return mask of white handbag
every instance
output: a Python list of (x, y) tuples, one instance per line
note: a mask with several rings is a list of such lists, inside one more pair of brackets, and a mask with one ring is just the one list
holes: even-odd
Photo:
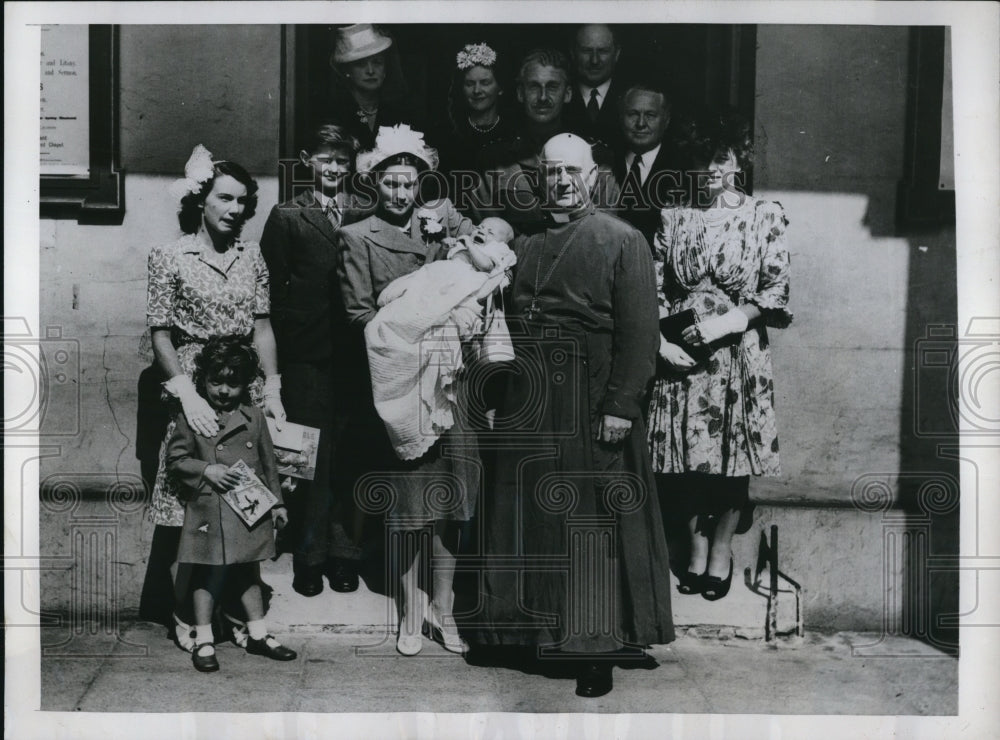
[(487, 297), (484, 316), (484, 328), (479, 355), (480, 361), (493, 363), (512, 361), (515, 357), (514, 349), (505, 317), (502, 302), (502, 293), (499, 290)]

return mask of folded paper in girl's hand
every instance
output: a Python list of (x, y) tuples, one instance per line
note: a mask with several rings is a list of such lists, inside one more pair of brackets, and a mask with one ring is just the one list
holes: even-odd
[(280, 430), (276, 428), (274, 419), (266, 417), (268, 427), (277, 458), (279, 474), (307, 480), (314, 480), (320, 433), (319, 429), (286, 421), (282, 421)]
[(277, 498), (270, 490), (256, 475), (247, 463), (243, 460), (239, 460), (229, 468), (240, 476), (242, 482), (234, 488), (222, 494), (223, 499), (248, 527), (252, 527), (278, 502)]

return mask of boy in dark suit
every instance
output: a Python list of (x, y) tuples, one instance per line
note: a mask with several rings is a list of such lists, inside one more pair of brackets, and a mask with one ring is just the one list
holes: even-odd
[(316, 130), (308, 149), (301, 150), (299, 160), (313, 174), (313, 185), (271, 211), (259, 245), (269, 268), (272, 320), (278, 348), (279, 368), (283, 377), (282, 397), (290, 421), (320, 428), (321, 435), (314, 481), (299, 481), (297, 504), (291, 512), (295, 535), (293, 558), (295, 576), (292, 587), (303, 596), (314, 596), (323, 590), (322, 574), (326, 573), (332, 589), (346, 593), (358, 588), (359, 520), (354, 511), (350, 484), (336, 460), (353, 401), (358, 397), (359, 372), (338, 359), (352, 352), (336, 274), (336, 234), (341, 227), (366, 217), (371, 210), (348, 187), (359, 145), (341, 126), (325, 125)]

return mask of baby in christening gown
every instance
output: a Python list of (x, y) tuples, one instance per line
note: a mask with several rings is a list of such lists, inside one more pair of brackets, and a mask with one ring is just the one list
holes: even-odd
[[(513, 238), (513, 229), (501, 218), (487, 218), (471, 235), (446, 240), (448, 259), (431, 262), (389, 284), (378, 297), (379, 311), (365, 329), (375, 406), (385, 423), (395, 450), (402, 459), (419, 458), (454, 422), (453, 408), (456, 398), (453, 381), (462, 364), (462, 342), (484, 331), (483, 304), (491, 309), (491, 296), (510, 282), (509, 270), (517, 260), (505, 242)], [(432, 421), (430, 425), (420, 423), (420, 419)]]
[(470, 236), (459, 237), (453, 240), (455, 244), (449, 252), (448, 258), (466, 261), (479, 271), (489, 273), (499, 264), (504, 261), (510, 249), (500, 249), (514, 238), (513, 228), (500, 217), (487, 217)]
[[(488, 217), (469, 235), (446, 239), (444, 243), (449, 246), (448, 260), (454, 263), (469, 265), (476, 272), (492, 275), (497, 269), (506, 270), (514, 263), (514, 256), (506, 244), (515, 237), (512, 227), (500, 217)], [(377, 303), (380, 308), (398, 299), (418, 285), (423, 289), (429, 288), (443, 294), (450, 289), (451, 283), (446, 279), (428, 286), (429, 278), (446, 278), (453, 275), (472, 271), (455, 272), (453, 263), (432, 262), (409, 274), (396, 279), (385, 288), (379, 296)], [(477, 300), (481, 300), (496, 288), (492, 280), (486, 279), (476, 295)]]

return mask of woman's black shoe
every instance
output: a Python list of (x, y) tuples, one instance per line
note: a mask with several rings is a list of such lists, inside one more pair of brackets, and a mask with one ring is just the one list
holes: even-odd
[(581, 667), (577, 679), (576, 695), (587, 698), (596, 698), (607, 694), (613, 689), (612, 666), (611, 661), (585, 662)]
[(321, 566), (294, 565), (294, 576), (292, 585), (294, 590), (303, 596), (310, 597), (317, 595), (323, 591), (322, 570)]
[(330, 563), (327, 569), (327, 577), (331, 587), (334, 591), (344, 593), (352, 592), (357, 590), (359, 586), (359, 582), (358, 569), (356, 561), (341, 559), (336, 559)]
[(679, 577), (679, 582), (676, 590), (683, 595), (691, 595), (701, 593), (704, 586), (704, 575), (687, 571)]
[(734, 567), (733, 559), (731, 558), (730, 563), (729, 576), (724, 580), (715, 576), (705, 575), (703, 577), (702, 595), (706, 600), (713, 601), (718, 600), (724, 597), (728, 594), (731, 585)]
[(297, 656), (296, 652), (288, 648), (283, 646), (271, 635), (266, 635), (265, 638), (258, 640), (251, 638), (248, 639), (246, 647), (247, 653), (251, 654), (264, 656), (279, 661), (287, 661), (294, 660)]

